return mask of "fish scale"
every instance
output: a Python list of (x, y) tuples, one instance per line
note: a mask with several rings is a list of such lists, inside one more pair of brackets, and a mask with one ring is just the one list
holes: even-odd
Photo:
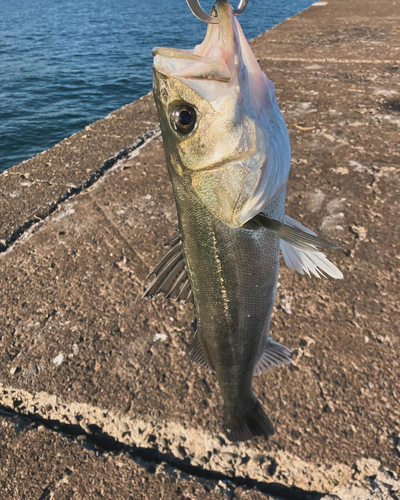
[[(261, 334), (268, 335), (269, 322), (275, 299), (275, 293), (279, 270), (279, 239), (271, 232), (261, 227), (257, 230), (240, 228), (236, 229), (228, 227), (207, 211), (188, 188), (182, 187), (178, 178), (174, 177), (173, 184), (178, 209), (180, 230), (182, 237), (183, 251), (196, 306), (197, 322), (197, 335), (204, 352), (207, 363), (216, 373), (226, 407), (242, 413), (255, 405), (255, 399), (251, 386), (255, 366), (259, 358), (261, 343), (263, 338)], [(275, 207), (279, 205), (275, 202), (271, 208), (271, 216), (284, 215), (284, 194), (280, 200), (280, 215)]]

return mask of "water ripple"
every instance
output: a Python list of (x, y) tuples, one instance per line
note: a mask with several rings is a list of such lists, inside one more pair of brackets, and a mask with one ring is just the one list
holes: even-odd
[[(206, 27), (193, 17), (184, 0), (154, 0), (142, 3), (137, 0), (22, 0), (16, 1), (0, 0), (0, 172), (46, 149), (112, 111), (136, 99), (151, 90), (152, 70), (151, 50), (153, 46), (164, 45), (186, 48), (192, 47), (201, 41)], [(241, 16), (241, 23), (246, 35), (251, 38), (310, 5), (311, 0), (250, 0), (248, 8)], [(211, 10), (212, 0), (201, 0), (205, 9)]]

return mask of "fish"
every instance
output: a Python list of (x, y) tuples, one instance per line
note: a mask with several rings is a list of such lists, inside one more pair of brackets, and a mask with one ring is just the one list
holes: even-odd
[(275, 86), (262, 72), (228, 0), (217, 0), (213, 8), (214, 15), (218, 16), (218, 24), (209, 24), (204, 41), (191, 50), (158, 47), (154, 49), (153, 82), (154, 96), (159, 116), (168, 172), (172, 184), (178, 215), (178, 233), (167, 245), (167, 251), (149, 275), (152, 279), (143, 296), (152, 298), (164, 292), (166, 298), (195, 303), (197, 326), (188, 349), (191, 357), (216, 375), (223, 401), (223, 430), (228, 439), (234, 442), (248, 440), (256, 436), (267, 437), (275, 433), (274, 426), (253, 391), (252, 378), (274, 367), (291, 364), (291, 350), (272, 339), (269, 334), (272, 313), (276, 297), (281, 251), (288, 267), (304, 274), (342, 279), (342, 272), (326, 258), (323, 248), (339, 248), (285, 214), (286, 187), (291, 163), (291, 149), (287, 127), (276, 100)]

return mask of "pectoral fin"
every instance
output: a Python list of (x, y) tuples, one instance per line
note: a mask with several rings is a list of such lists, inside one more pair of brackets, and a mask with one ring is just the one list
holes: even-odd
[(253, 219), (256, 223), (272, 231), (280, 238), (290, 245), (302, 251), (315, 251), (319, 248), (323, 248), (340, 249), (341, 247), (324, 239), (319, 237), (312, 231), (306, 228), (292, 218), (285, 216), (283, 222), (280, 222), (267, 216), (266, 214), (261, 213), (256, 216)]
[(274, 232), (281, 240), (280, 245), (284, 259), (288, 267), (302, 274), (314, 275), (319, 278), (329, 276), (335, 279), (343, 279), (343, 274), (336, 266), (327, 259), (324, 253), (318, 249), (325, 248), (339, 249), (341, 247), (324, 239), (317, 236), (314, 232), (307, 228), (297, 221), (287, 216), (284, 217), (283, 222), (276, 221), (262, 213), (252, 219), (258, 224)]

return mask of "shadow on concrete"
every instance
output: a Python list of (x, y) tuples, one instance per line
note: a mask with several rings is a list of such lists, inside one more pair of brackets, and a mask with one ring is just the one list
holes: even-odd
[[(42, 425), (49, 430), (60, 434), (67, 439), (74, 441), (89, 451), (96, 452), (100, 455), (106, 453), (125, 453), (140, 466), (145, 468), (150, 473), (155, 473), (156, 465), (164, 463), (189, 475), (204, 479), (220, 481), (239, 487), (243, 486), (255, 489), (261, 492), (287, 500), (320, 500), (327, 494), (314, 491), (306, 491), (296, 487), (288, 487), (276, 482), (267, 483), (254, 480), (248, 477), (235, 477), (226, 475), (216, 471), (208, 470), (198, 466), (190, 465), (190, 459), (186, 458), (182, 460), (176, 457), (171, 453), (162, 453), (158, 450), (144, 447), (129, 446), (120, 442), (96, 425), (88, 425), (85, 429), (79, 425), (62, 423), (56, 420), (46, 419), (37, 414), (23, 415), (14, 409), (0, 405), (0, 416), (12, 422), (20, 432)], [(274, 471), (270, 470), (272, 476)]]

